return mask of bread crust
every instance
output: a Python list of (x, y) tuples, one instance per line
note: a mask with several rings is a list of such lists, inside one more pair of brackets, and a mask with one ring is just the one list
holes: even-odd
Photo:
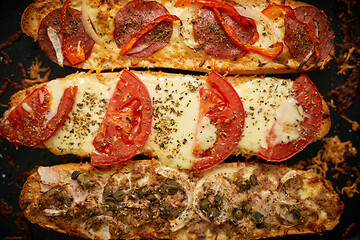
[[(182, 181), (188, 181), (193, 188), (187, 190), (192, 197), (191, 210), (183, 226), (174, 231), (155, 227), (149, 223), (145, 223), (139, 227), (128, 226), (126, 221), (118, 221), (115, 229), (98, 227), (98, 229), (109, 229), (105, 231), (91, 231), (91, 226), (86, 225), (93, 216), (86, 216), (87, 204), (93, 200), (86, 198), (79, 202), (72, 202), (63, 214), (53, 216), (45, 214), (46, 209), (56, 210), (55, 205), (45, 205), (53, 200), (53, 196), (50, 192), (71, 184), (73, 190), (85, 194), (97, 193), (100, 199), (96, 211), (100, 211), (98, 217), (102, 214), (100, 208), (102, 202), (101, 197), (105, 192), (106, 185), (115, 173), (121, 179), (122, 174), (127, 174), (135, 188), (137, 183), (132, 174), (139, 176), (153, 176), (154, 172), (169, 171), (155, 160), (139, 160), (113, 166), (106, 169), (97, 169), (86, 163), (77, 164), (72, 163), (47, 167), (45, 171), (35, 173), (29, 177), (24, 186), (20, 196), (20, 206), (25, 216), (32, 222), (49, 229), (85, 238), (107, 239), (111, 238), (134, 239), (141, 238), (200, 239), (216, 235), (218, 239), (256, 239), (299, 234), (313, 234), (331, 230), (337, 225), (343, 208), (343, 204), (334, 190), (331, 183), (318, 175), (310, 171), (293, 170), (288, 167), (265, 164), (247, 163), (224, 163), (211, 170), (193, 175), (186, 171), (172, 170), (183, 175)], [(226, 222), (215, 224), (215, 219), (206, 222), (197, 209), (199, 199), (204, 195), (211, 196), (211, 190), (201, 189), (209, 182), (213, 182), (215, 177), (220, 182), (229, 177), (229, 189), (224, 184), (217, 194), (222, 194), (224, 204), (230, 201), (232, 206), (241, 201), (238, 194), (251, 196), (246, 201), (253, 204), (253, 211), (259, 211), (265, 214), (269, 220), (266, 224), (272, 227), (271, 231), (261, 227), (250, 228), (244, 231), (238, 230)], [(284, 186), (289, 193), (286, 199), (280, 201), (288, 202), (287, 209), (291, 206), (301, 210), (302, 220), (297, 224), (293, 225), (286, 221), (281, 212), (275, 213), (261, 208), (261, 204), (266, 204), (268, 197), (261, 195), (268, 191), (272, 192), (271, 196), (280, 196)], [(225, 191), (232, 189), (237, 180), (235, 178), (243, 179), (246, 174), (255, 174), (259, 182), (244, 192), (233, 192), (230, 198)], [(70, 180), (71, 175), (75, 171), (88, 174), (96, 183), (101, 182), (99, 186), (95, 186), (85, 191), (77, 185), (76, 180)], [(45, 188), (46, 171), (59, 173), (60, 180), (49, 188)], [(73, 213), (73, 209), (83, 204), (77, 213), (80, 217), (76, 219), (64, 216)], [(318, 219), (312, 218), (307, 211), (307, 206), (317, 213)], [(243, 222), (250, 226), (254, 226), (251, 218), (244, 217)], [(108, 218), (117, 218), (116, 212), (107, 212)], [(291, 190), (291, 180), (301, 185)], [(173, 173), (162, 180), (170, 178), (180, 182)], [(161, 223), (166, 224), (169, 219), (159, 216)], [(267, 178), (273, 180), (275, 185), (265, 183)], [(195, 229), (198, 225), (203, 227), (201, 233)], [(148, 182), (154, 191), (159, 188)], [(311, 196), (306, 197), (306, 192), (312, 192)], [(279, 204), (278, 200), (267, 204)], [(304, 193), (300, 195), (294, 192), (297, 190)], [(165, 234), (157, 233), (158, 230), (167, 232)], [(290, 202), (296, 199), (298, 200), (294, 205)], [(280, 221), (278, 228), (276, 223), (270, 221)], [(228, 232), (227, 228), (232, 229), (235, 233)], [(140, 197), (138, 201), (147, 201)], [(250, 198), (257, 195), (257, 200)], [(167, 198), (173, 198), (170, 194)], [(122, 228), (122, 224), (128, 227)], [(280, 215), (276, 217), (271, 214)]]
[[(222, 73), (248, 75), (259, 74), (271, 74), (303, 72), (314, 70), (314, 64), (308, 66), (304, 65), (299, 69), (301, 63), (292, 58), (285, 45), (284, 52), (273, 61), (254, 53), (248, 53), (245, 57), (236, 59), (216, 59), (211, 57), (202, 50), (196, 51), (188, 47), (181, 36), (182, 32), (179, 22), (174, 22), (173, 33), (169, 44), (164, 48), (150, 56), (143, 58), (139, 58), (128, 56), (121, 56), (118, 54), (120, 49), (113, 43), (104, 45), (96, 43), (90, 56), (85, 62), (75, 65), (76, 68), (101, 70), (108, 69), (117, 69), (126, 67), (137, 68), (166, 68), (205, 72), (212, 70)], [(27, 7), (22, 16), (21, 24), (23, 31), (37, 41), (37, 33), (42, 19), (51, 11), (62, 6), (59, 0), (38, 0)], [(87, 0), (86, 5), (94, 8), (98, 8), (97, 13), (91, 19), (97, 31), (101, 32), (104, 42), (114, 42), (113, 35), (113, 24), (112, 20), (108, 20), (104, 26), (98, 27), (102, 23), (98, 14), (104, 14), (107, 8), (111, 9), (106, 16), (107, 19), (113, 19), (117, 11), (129, 1), (106, 1)], [(242, 0), (235, 0), (242, 5), (249, 7), (254, 6), (258, 9), (265, 9), (269, 2), (265, 0), (253, 0), (249, 2)], [(175, 1), (159, 0), (158, 2), (164, 5), (168, 9), (171, 14), (177, 15), (182, 14), (183, 7), (173, 8)], [(316, 66), (321, 69), (331, 60), (335, 50), (333, 45), (328, 56)], [(311, 5), (297, 1), (285, 1), (286, 4), (292, 7), (307, 6)], [(71, 6), (80, 10), (83, 0), (73, 0)], [(285, 3), (283, 1), (277, 0), (272, 2), (279, 4)]]
[[(72, 81), (76, 82), (79, 79), (85, 78), (89, 81), (95, 80), (95, 82), (112, 83), (120, 77), (121, 73), (101, 73), (88, 75), (84, 73), (77, 73), (70, 75), (63, 79), (55, 79), (54, 81), (66, 82), (73, 85)], [(195, 81), (205, 82), (206, 76), (185, 75), (170, 73), (146, 71), (133, 71), (142, 81), (149, 79), (159, 79), (155, 81), (160, 82), (165, 79), (176, 79), (179, 77), (185, 77), (194, 79), (198, 79)], [(325, 101), (322, 98), (322, 107), (323, 117), (319, 132), (316, 135), (314, 141), (319, 140), (326, 136), (331, 126), (331, 121), (329, 112), (329, 108)], [(36, 88), (48, 83), (44, 83), (18, 92), (12, 96), (9, 104), (10, 108), (5, 112), (1, 121), (3, 122), (12, 109), (16, 106), (29, 94)], [(46, 146), (51, 152), (58, 155), (67, 154), (75, 154), (82, 157), (90, 157), (91, 152), (80, 150), (71, 150), (63, 148), (65, 145), (61, 147), (53, 145)], [(226, 78), (232, 83), (235, 88), (239, 84), (251, 81), (253, 79), (258, 79), (258, 77), (252, 76), (227, 76)], [(253, 152), (247, 152), (245, 149), (238, 148), (231, 154), (236, 155), (242, 155), (248, 157), (257, 154)], [(151, 147), (144, 147), (142, 153), (153, 158), (157, 155), (155, 148)], [(285, 81), (282, 79), (272, 77), (271, 79), (275, 79), (277, 81)], [(286, 81), (292, 82), (288, 78)], [(37, 146), (39, 147), (46, 147), (45, 146)]]

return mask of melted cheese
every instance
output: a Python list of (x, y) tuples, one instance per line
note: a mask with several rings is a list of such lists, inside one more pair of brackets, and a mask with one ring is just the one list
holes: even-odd
[[(256, 60), (256, 65), (263, 65), (271, 61), (271, 60), (258, 54), (249, 52), (246, 56), (230, 62), (226, 60), (217, 59), (215, 67), (214, 60), (202, 50), (195, 50), (199, 47), (194, 38), (193, 28), (192, 23), (202, 5), (192, 5), (181, 7), (174, 7), (175, 1), (157, 1), (161, 4), (172, 14), (178, 16), (182, 21), (183, 25), (177, 21), (173, 22), (173, 33), (169, 43), (163, 48), (148, 58), (131, 58), (119, 55), (120, 50), (117, 46), (114, 40), (114, 19), (116, 14), (128, 1), (121, 1), (114, 4), (105, 4), (101, 1), (75, 0), (71, 3), (73, 8), (87, 12), (82, 15), (90, 18), (95, 30), (97, 37), (92, 37), (96, 42), (90, 56), (86, 62), (82, 67), (89, 68), (113, 68), (117, 66), (160, 66), (164, 62), (171, 63), (171, 68), (184, 68), (184, 66), (193, 66), (192, 69), (203, 68), (205, 70), (213, 68), (221, 69), (229, 67), (230, 64), (243, 64), (247, 65)], [(283, 42), (284, 32), (284, 20), (276, 21), (268, 19), (261, 11), (267, 6), (266, 2), (260, 6), (256, 6), (245, 3), (241, 3), (247, 7), (239, 7), (237, 8), (241, 15), (251, 18), (255, 21), (259, 35), (259, 39), (254, 45), (268, 49), (273, 44), (277, 42)], [(284, 51), (278, 58), (284, 59), (290, 55), (285, 45)], [(93, 36), (94, 32), (89, 29), (90, 24), (85, 24), (88, 33)], [(201, 66), (196, 66), (199, 61), (201, 62)], [(82, 20), (87, 22), (87, 19)]]
[[(288, 142), (299, 137), (299, 131), (296, 127), (302, 121), (303, 117), (300, 113), (302, 112), (301, 108), (296, 105), (296, 101), (291, 94), (292, 82), (270, 78), (266, 78), (262, 79), (258, 78), (254, 78), (235, 87), (243, 103), (246, 115), (245, 121), (245, 125), (241, 140), (239, 143), (237, 150), (243, 154), (248, 155), (253, 155), (257, 153), (261, 147), (267, 147), (266, 138), (273, 125), (276, 123), (275, 131), (278, 137), (278, 141)], [(295, 126), (292, 128), (288, 127), (290, 126)]]
[[(198, 119), (200, 103), (199, 94), (199, 89), (205, 85), (205, 77), (201, 76), (197, 77), (186, 75), (167, 74), (163, 73), (156, 75), (149, 72), (134, 72), (142, 80), (150, 93), (153, 109), (153, 119), (151, 132), (142, 152), (157, 158), (166, 165), (175, 168), (190, 169), (196, 158), (193, 152), (196, 143), (203, 151), (212, 147), (216, 139), (216, 128), (205, 118), (201, 120), (198, 128)], [(245, 81), (233, 81), (234, 87), (242, 99), (246, 115), (243, 135), (236, 152), (245, 155), (256, 154), (261, 146), (266, 147), (266, 137), (274, 123), (279, 141), (287, 142), (299, 137), (298, 126), (303, 118), (302, 111), (291, 94), (292, 82), (288, 81), (269, 78), (250, 78)], [(112, 73), (110, 74), (103, 74), (98, 78), (94, 75), (77, 74), (69, 76), (67, 80), (62, 79), (52, 81), (47, 84), (52, 94), (52, 113), (55, 113), (65, 87), (71, 85), (78, 85), (78, 91), (73, 108), (63, 126), (44, 144), (56, 154), (67, 154), (71, 153), (83, 156), (90, 156), (94, 149), (92, 141), (98, 130), (105, 115), (107, 106), (119, 78), (119, 74)]]
[(65, 154), (75, 153), (84, 156), (88, 156), (94, 149), (92, 142), (101, 124), (102, 120), (105, 115), (107, 105), (115, 87), (118, 79), (114, 79), (105, 83), (100, 81), (95, 77), (90, 77), (85, 75), (81, 75), (75, 79), (70, 77), (69, 81), (52, 81), (47, 84), (52, 93), (53, 99), (51, 110), (56, 112), (57, 106), (58, 105), (64, 89), (70, 85), (78, 85), (78, 90), (75, 102), (71, 111), (67, 119), (63, 125), (45, 145), (49, 148), (55, 150), (56, 153)]

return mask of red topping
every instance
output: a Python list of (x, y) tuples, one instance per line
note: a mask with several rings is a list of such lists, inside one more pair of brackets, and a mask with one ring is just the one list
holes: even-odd
[(0, 134), (11, 142), (16, 144), (30, 146), (36, 146), (42, 144), (52, 136), (62, 125), (66, 119), (73, 105), (77, 91), (77, 87), (76, 86), (65, 89), (56, 113), (53, 117), (50, 113), (50, 94), (46, 85), (45, 85), (36, 89), (11, 111), (7, 117), (2, 122), (0, 126)]
[(244, 126), (245, 112), (240, 97), (230, 83), (226, 79), (216, 72), (211, 72), (208, 77), (206, 82), (210, 85), (211, 89), (206, 89), (204, 88), (200, 89), (200, 108), (199, 121), (205, 117), (209, 118), (212, 123), (216, 126), (217, 132), (217, 139), (212, 147), (201, 153), (197, 146), (194, 151), (198, 158), (193, 165), (193, 171), (196, 172), (202, 171), (210, 168), (218, 164), (227, 158), (234, 150), (240, 141)]
[(125, 161), (140, 153), (140, 149), (144, 146), (151, 130), (152, 112), (152, 108), (149, 94), (145, 85), (139, 80), (137, 76), (125, 69), (124, 69), (108, 106), (105, 116), (98, 132), (93, 141), (95, 149), (91, 156), (91, 164), (95, 166), (108, 165), (114, 164)]
[(300, 126), (301, 130), (299, 139), (284, 144), (282, 143), (274, 144), (276, 137), (275, 130), (271, 130), (267, 139), (268, 144), (267, 148), (262, 147), (259, 152), (260, 157), (269, 161), (277, 162), (286, 160), (304, 149), (307, 145), (313, 141), (319, 132), (323, 117), (323, 108), (321, 96), (313, 82), (305, 75), (301, 75), (293, 82), (292, 92), (294, 93), (299, 104), (303, 110), (304, 116), (304, 120)]
[(171, 22), (177, 20), (181, 21), (177, 16), (173, 15), (164, 15), (159, 17), (158, 17), (151, 22), (142, 29), (137, 33), (133, 35), (129, 41), (121, 48), (120, 53), (121, 56), (125, 55), (134, 45), (138, 40), (146, 34), (153, 30), (157, 25), (163, 21), (166, 21)]

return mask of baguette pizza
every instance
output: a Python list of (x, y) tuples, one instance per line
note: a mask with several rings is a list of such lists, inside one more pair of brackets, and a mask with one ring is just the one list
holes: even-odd
[(343, 209), (343, 204), (329, 182), (311, 171), (294, 170), (287, 167), (266, 164), (248, 163), (223, 163), (210, 170), (195, 174), (185, 170), (177, 170), (166, 167), (155, 160), (136, 160), (104, 168), (97, 168), (87, 163), (72, 163), (47, 167), (40, 167), (27, 180), (20, 195), (20, 205), (26, 218), (43, 227), (64, 233), (88, 239), (240, 239), (256, 239), (298, 234), (319, 234), (332, 229), (337, 225)]
[(171, 73), (130, 71), (126, 69), (118, 73), (100, 73), (96, 74), (76, 73), (61, 79), (56, 79), (21, 91), (12, 96), (9, 109), (5, 112), (0, 124), (0, 134), (14, 144), (47, 148), (55, 154), (73, 154), (83, 157), (91, 157), (91, 163), (96, 166), (115, 164), (130, 159), (136, 155), (141, 154), (156, 158), (169, 167), (199, 171), (205, 170), (221, 162), (231, 154), (248, 157), (256, 155), (269, 161), (282, 161), (291, 157), (303, 149), (310, 143), (322, 138), (327, 134), (331, 124), (327, 105), (311, 80), (305, 75), (300, 75), (295, 81), (266, 77), (225, 77), (215, 72), (201, 76), (184, 75)]
[(166, 68), (208, 72), (212, 70), (223, 73), (250, 75), (254, 74), (287, 73), (322, 68), (330, 61), (334, 52), (333, 42), (334, 38), (330, 23), (325, 14), (315, 7), (302, 2), (289, 0), (254, 0), (250, 1), (240, 0), (229, 1), (213, 0), (159, 0), (155, 1), (133, 0), (111, 1), (89, 0), (36, 0), (22, 14), (22, 28), (25, 33), (39, 42), (41, 48), (50, 59), (62, 66), (66, 65), (78, 68), (97, 70), (126, 68)]

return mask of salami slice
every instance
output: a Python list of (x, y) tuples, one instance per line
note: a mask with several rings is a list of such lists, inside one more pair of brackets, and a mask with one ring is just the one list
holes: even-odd
[[(90, 56), (93, 46), (95, 42), (86, 32), (81, 20), (81, 12), (78, 10), (72, 8), (68, 8), (64, 21), (66, 36), (66, 44), (73, 47), (77, 47), (79, 43), (85, 54), (85, 60)], [(61, 43), (63, 38), (61, 31), (61, 9), (56, 9), (48, 14), (42, 21), (39, 28), (38, 32), (38, 36), (39, 44), (43, 52), (54, 62), (58, 63), (55, 48), (48, 35), (48, 28), (50, 27), (56, 31)], [(64, 58), (64, 65), (69, 66), (73, 66), (68, 59)]]
[[(303, 6), (294, 9), (295, 15), (297, 19), (304, 23), (306, 23), (319, 39), (319, 53), (320, 61), (324, 60), (327, 57), (331, 50), (333, 45), (334, 35), (329, 21), (324, 13), (318, 9), (312, 6)], [(309, 60), (309, 64), (313, 63), (315, 59), (314, 54)]]
[(315, 63), (315, 52), (311, 56), (307, 56), (313, 51), (314, 47), (313, 42), (312, 44), (308, 31), (307, 27), (312, 31), (319, 40), (319, 44), (318, 48), (319, 52), (319, 61), (324, 60), (328, 55), (332, 49), (334, 36), (329, 22), (325, 14), (318, 9), (314, 7), (310, 6), (303, 6), (294, 9), (294, 15), (287, 16), (285, 19), (285, 37), (284, 41), (293, 57), (300, 62), (306, 60), (306, 65), (310, 65)]
[[(239, 47), (229, 39), (217, 21), (214, 13), (210, 7), (204, 7), (199, 10), (198, 15), (193, 25), (194, 31), (194, 35), (195, 39), (206, 53), (213, 57), (218, 59), (222, 59), (237, 58), (242, 57), (247, 54), (247, 50), (245, 50)], [(221, 13), (224, 19), (235, 31), (239, 39), (245, 43), (250, 43), (254, 36), (254, 27), (249, 26), (245, 26), (238, 22), (234, 20), (226, 13)]]
[[(117, 12), (114, 22), (115, 27), (114, 34), (114, 38), (118, 47), (121, 48), (131, 39), (133, 35), (137, 33), (156, 18), (168, 14), (170, 14), (166, 8), (159, 3), (152, 1), (135, 0), (128, 3)], [(153, 30), (141, 37), (127, 54), (128, 56), (137, 57), (147, 57), (163, 48), (169, 43), (172, 33), (172, 22), (164, 21), (156, 26)]]

